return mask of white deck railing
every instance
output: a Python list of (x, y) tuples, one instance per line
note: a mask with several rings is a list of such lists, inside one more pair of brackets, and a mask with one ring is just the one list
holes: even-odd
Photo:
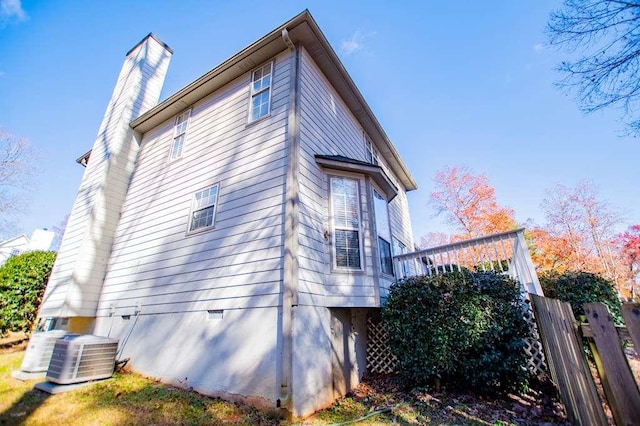
[(393, 257), (395, 276), (405, 278), (411, 275), (433, 275), (455, 270), (459, 271), (463, 268), (495, 271), (501, 273), (506, 273), (513, 279), (520, 283), (524, 292), (543, 295), (542, 291), (524, 236), (524, 228), (515, 230), (476, 238), (399, 255)]

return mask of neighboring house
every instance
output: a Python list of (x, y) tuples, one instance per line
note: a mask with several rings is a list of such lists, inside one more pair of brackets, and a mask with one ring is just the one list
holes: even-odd
[(392, 256), (414, 246), (406, 193), (417, 188), (415, 181), (311, 15), (304, 11), (157, 105), (172, 50), (150, 34), (128, 53), (92, 150), (77, 160), (86, 168), (39, 314), (40, 320), (54, 319), (58, 328), (120, 338), (121, 358), (128, 357), (134, 370), (205, 394), (240, 399), (257, 405), (288, 408), (295, 416), (307, 415), (354, 388), (366, 370), (366, 316), (377, 312), (394, 279)]
[(46, 251), (50, 250), (55, 236), (54, 232), (43, 229), (35, 229), (30, 238), (23, 234), (0, 243), (0, 266), (10, 257), (26, 252), (39, 250), (42, 251)]

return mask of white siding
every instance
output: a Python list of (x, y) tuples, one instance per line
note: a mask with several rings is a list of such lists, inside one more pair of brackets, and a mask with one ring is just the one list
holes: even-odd
[[(325, 239), (324, 234), (331, 231), (328, 202), (328, 172), (323, 170), (316, 164), (314, 154), (339, 155), (366, 162), (364, 131), (356, 119), (304, 49), (301, 56), (300, 95), (300, 248), (300, 304), (333, 306), (368, 307), (379, 306), (378, 283), (385, 292), (392, 281), (377, 277), (379, 259), (373, 254), (377, 251), (371, 246), (376, 243), (372, 213), (371, 196), (372, 187), (369, 179), (359, 175), (360, 183), (362, 215), (361, 231), (363, 242), (364, 272), (348, 274), (333, 270), (331, 238)], [(399, 193), (389, 205), (389, 215), (393, 236), (405, 244), (409, 249), (413, 247), (412, 235), (405, 190), (392, 173), (383, 158), (379, 158), (382, 167), (399, 189)]]
[[(370, 229), (367, 198), (367, 184), (364, 178), (353, 175), (359, 180), (361, 203), (361, 237), (363, 245), (363, 271), (345, 272), (334, 271), (332, 266), (331, 227), (329, 215), (329, 184), (327, 173), (319, 168), (315, 161), (314, 154), (339, 155), (364, 160), (363, 139), (362, 130), (353, 116), (304, 49), (301, 53), (300, 80), (300, 171), (299, 175), (300, 189), (300, 268), (299, 301), (300, 305), (341, 306), (375, 306), (375, 294), (370, 245), (368, 244)], [(354, 290), (344, 292), (345, 288)]]
[[(193, 105), (184, 107), (192, 109), (182, 157), (178, 160), (168, 161), (173, 132), (173, 118), (144, 135), (129, 192), (123, 207), (97, 316), (108, 316), (112, 306), (117, 310), (140, 305), (144, 314), (181, 313), (203, 311), (210, 309), (233, 309), (277, 306), (282, 274), (282, 255), (285, 169), (286, 161), (286, 125), (290, 76), (290, 56), (283, 52), (275, 62), (271, 116), (247, 125), (250, 72), (245, 74)], [(220, 185), (213, 229), (191, 234), (187, 231), (192, 197), (195, 192), (214, 184)]]
[(171, 54), (153, 38), (149, 37), (127, 55), (92, 149), (91, 155), (70, 215), (66, 231), (43, 300), (39, 316), (94, 316), (123, 200), (126, 194), (138, 148), (138, 142), (128, 123), (157, 103)]

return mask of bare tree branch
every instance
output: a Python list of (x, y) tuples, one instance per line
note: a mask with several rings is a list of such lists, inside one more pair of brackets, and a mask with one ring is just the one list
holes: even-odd
[(31, 186), (33, 176), (37, 168), (38, 157), (35, 151), (31, 146), (27, 139), (18, 137), (0, 128), (0, 214), (0, 235), (11, 231), (12, 220), (26, 208), (25, 201), (25, 194)]
[(574, 56), (558, 65), (558, 69), (564, 76), (557, 85), (566, 91), (574, 93), (581, 110), (588, 113), (611, 107), (621, 109), (622, 119), (628, 125), (630, 133), (635, 134), (640, 133), (640, 121), (637, 117), (640, 106), (640, 2), (619, 0), (564, 0), (562, 8), (552, 13), (547, 27), (550, 44), (566, 50)]

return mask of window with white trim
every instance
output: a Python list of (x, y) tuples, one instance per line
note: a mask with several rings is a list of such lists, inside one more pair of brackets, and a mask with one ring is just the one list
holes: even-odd
[(252, 72), (251, 85), (251, 95), (249, 119), (250, 122), (254, 121), (266, 116), (270, 113), (271, 93), (272, 82), (273, 62), (267, 64)]
[(360, 218), (360, 204), (358, 180), (342, 177), (331, 177), (330, 182), (333, 229), (334, 267), (338, 268), (357, 269), (361, 269)]
[[(402, 242), (395, 238), (393, 238), (393, 253), (395, 256), (407, 253), (406, 246)], [(401, 261), (401, 269), (402, 277), (406, 277), (409, 275), (408, 268), (408, 261)]]
[(378, 157), (377, 153), (373, 145), (371, 140), (365, 135), (365, 153), (367, 161), (368, 162), (372, 164), (377, 165), (379, 164)]
[(393, 269), (391, 247), (391, 238), (390, 225), (388, 211), (388, 204), (386, 198), (381, 195), (374, 189), (374, 208), (378, 247), (381, 271), (384, 274), (393, 275)]
[(183, 149), (191, 110), (187, 110), (181, 114), (176, 117), (174, 128), (174, 133), (173, 140), (171, 146), (170, 156), (170, 160), (174, 160), (182, 156)]
[(189, 231), (195, 231), (213, 227), (216, 210), (218, 193), (218, 184), (199, 191), (194, 194), (192, 204)]

